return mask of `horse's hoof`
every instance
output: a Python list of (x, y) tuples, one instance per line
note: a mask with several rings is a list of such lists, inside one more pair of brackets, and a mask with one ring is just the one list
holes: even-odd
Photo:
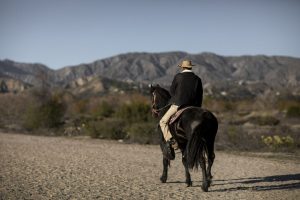
[(187, 186), (187, 187), (191, 187), (192, 185), (192, 181), (188, 181), (186, 182)]
[(207, 182), (208, 187), (210, 187), (212, 183), (212, 180), (210, 178)]
[(202, 185), (201, 187), (204, 192), (208, 192), (208, 186), (206, 185)]
[(167, 179), (167, 178), (162, 176), (160, 179), (162, 183), (166, 183)]

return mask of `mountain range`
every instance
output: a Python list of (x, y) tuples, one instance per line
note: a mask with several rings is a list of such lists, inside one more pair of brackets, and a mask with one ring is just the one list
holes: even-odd
[(167, 52), (163, 53), (128, 53), (94, 61), (94, 62), (72, 66), (64, 67), (58, 70), (54, 70), (42, 64), (22, 63), (9, 60), (0, 60), (0, 82), (9, 83), (9, 89), (17, 91), (32, 87), (41, 86), (42, 84), (52, 87), (58, 87), (76, 90), (79, 86), (82, 91), (85, 91), (85, 87), (90, 88), (90, 92), (100, 92), (108, 88), (106, 83), (130, 84), (135, 86), (143, 84), (155, 83), (160, 84), (165, 87), (169, 86), (175, 74), (179, 72), (178, 64), (184, 59), (191, 59), (196, 66), (192, 68), (196, 74), (200, 76), (207, 94), (231, 95), (237, 97), (252, 97), (272, 91), (278, 95), (282, 93), (289, 93), (300, 96), (300, 58), (296, 58), (283, 56), (266, 56), (262, 55), (250, 56), (222, 56), (211, 53), (190, 54), (185, 52)]

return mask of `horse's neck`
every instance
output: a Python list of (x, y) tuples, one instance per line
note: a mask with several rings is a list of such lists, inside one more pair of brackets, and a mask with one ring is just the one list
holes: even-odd
[[(161, 94), (161, 100), (165, 103), (163, 103), (162, 107), (164, 107), (164, 109), (162, 109), (160, 113), (161, 117), (164, 116), (164, 115), (168, 110), (170, 107), (170, 102), (169, 104), (171, 97), (170, 93), (166, 90), (162, 88), (163, 91), (169, 95), (165, 95)], [(170, 97), (167, 97), (168, 96)]]
[(171, 105), (170, 106), (168, 102), (170, 101), (167, 101), (165, 105), (162, 107), (165, 107), (161, 110), (160, 114), (161, 112), (160, 117), (162, 118), (169, 109)]

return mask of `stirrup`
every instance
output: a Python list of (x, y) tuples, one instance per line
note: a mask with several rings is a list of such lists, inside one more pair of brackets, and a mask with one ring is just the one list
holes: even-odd
[(178, 145), (177, 141), (173, 138), (172, 137), (169, 141), (170, 144), (172, 148), (174, 148), (176, 151), (178, 149)]

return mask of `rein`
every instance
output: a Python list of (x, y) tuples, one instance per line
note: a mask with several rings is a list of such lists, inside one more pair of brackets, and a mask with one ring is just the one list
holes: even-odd
[(155, 92), (153, 92), (153, 96), (152, 109), (152, 113), (156, 115), (159, 115), (160, 111), (161, 111), (171, 105), (172, 104), (168, 104), (160, 108), (155, 109), (157, 108), (155, 108), (156, 100), (156, 96)]
[(153, 114), (154, 113), (158, 115), (160, 111), (166, 108), (172, 104), (167, 104), (167, 105), (161, 108), (155, 109), (156, 108), (152, 107)]

